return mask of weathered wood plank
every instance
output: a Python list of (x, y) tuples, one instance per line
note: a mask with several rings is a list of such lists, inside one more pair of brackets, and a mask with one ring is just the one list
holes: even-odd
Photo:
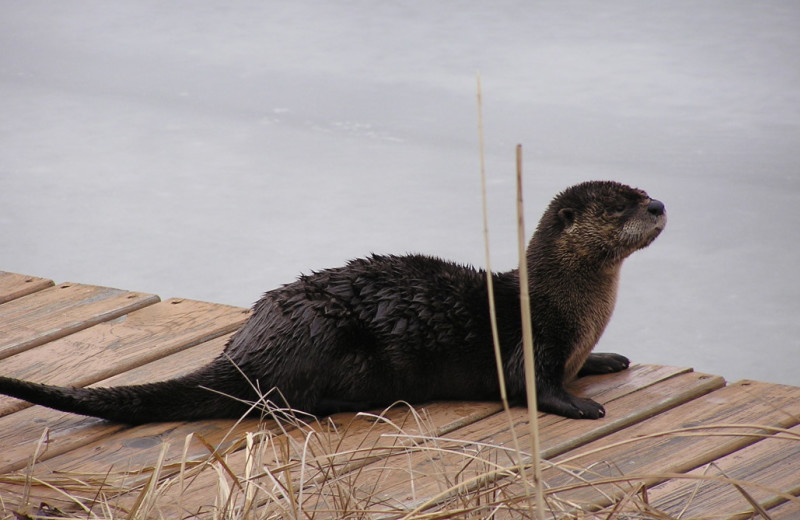
[(768, 511), (771, 520), (797, 520), (800, 516), (800, 498), (795, 499), (797, 500), (787, 502)]
[[(183, 457), (186, 438), (191, 434), (194, 438), (189, 446), (186, 459), (190, 461), (209, 454), (207, 447), (196, 438), (200, 437), (213, 446), (228, 440), (237, 439), (246, 432), (270, 429), (279, 432), (279, 428), (271, 421), (262, 422), (257, 419), (245, 419), (238, 423), (232, 420), (221, 420), (185, 422), (153, 423), (137, 426), (117, 432), (87, 445), (78, 447), (50, 459), (35, 473), (38, 477), (46, 479), (51, 468), (59, 473), (86, 474), (111, 473), (125, 471), (139, 471), (145, 468), (150, 468), (156, 461), (165, 444), (169, 446), (164, 464), (174, 464), (180, 462)], [(135, 483), (135, 478), (127, 481)], [(150, 475), (144, 475), (145, 480)], [(108, 481), (113, 481), (113, 475)]]
[[(397, 406), (383, 414), (383, 419), (363, 414), (341, 414), (331, 417), (331, 421), (312, 423), (313, 436), (307, 431), (291, 430), (281, 437), (273, 438), (260, 458), (258, 467), (278, 467), (289, 461), (308, 460), (305, 477), (307, 481), (322, 480), (332, 476), (327, 468), (335, 468), (334, 473), (338, 475), (357, 470), (376, 459), (402, 448), (406, 436), (437, 436), (478, 420), (499, 410), (497, 403), (447, 402), (437, 402), (419, 408), (413, 413), (405, 406)], [(215, 472), (206, 471), (191, 481), (183, 491), (176, 486), (162, 494), (162, 513), (169, 517), (190, 516), (202, 510), (209, 511), (212, 503), (209, 499), (215, 492), (219, 480)], [(239, 451), (226, 457), (227, 465), (235, 471), (242, 471), (247, 461), (246, 451)]]
[[(222, 444), (236, 421), (229, 420), (164, 423), (155, 423), (132, 428), (124, 425), (64, 413), (37, 407), (33, 407), (0, 419), (3, 435), (0, 445), (5, 446), (6, 437), (11, 443), (7, 452), (0, 455), (0, 460), (17, 470), (20, 482), (27, 473), (28, 462), (45, 427), (51, 428), (47, 435), (46, 451), (39, 459), (31, 474), (48, 482), (64, 483), (74, 497), (91, 504), (95, 492), (92, 487), (70, 486), (73, 482), (65, 483), (63, 479), (78, 476), (86, 477), (87, 482), (97, 483), (96, 476), (109, 474), (107, 482), (111, 494), (113, 486), (123, 483), (132, 485), (149, 477), (147, 471), (141, 476), (124, 476), (121, 472), (143, 470), (151, 467), (157, 459), (163, 443), (171, 443), (169, 462), (175, 462), (182, 457), (183, 443), (188, 433), (203, 437), (213, 444)], [(101, 382), (102, 385), (133, 384), (180, 375), (207, 362), (221, 351), (227, 338), (221, 337)], [(28, 496), (27, 503), (47, 502), (71, 510), (72, 499), (66, 501), (63, 494), (47, 487), (34, 486)], [(0, 493), (12, 509), (19, 506), (24, 487), (9, 480), (0, 484)], [(231, 439), (236, 439), (246, 430), (258, 430), (258, 420), (246, 420), (234, 428)], [(196, 440), (191, 444), (187, 459), (209, 454), (204, 445)], [(28, 438), (23, 444), (15, 439), (22, 433)], [(23, 422), (14, 430), (14, 420), (21, 417)]]
[[(784, 434), (774, 435), (686, 474), (691, 477), (706, 477), (737, 480), (743, 483), (740, 487), (751, 497), (760, 503), (765, 510), (787, 501), (780, 493), (794, 496), (800, 494), (800, 425), (789, 430), (795, 434), (793, 438)], [(711, 516), (722, 518), (748, 518), (756, 513), (744, 494), (730, 483), (718, 480), (703, 480), (673, 479), (652, 488), (648, 491), (650, 505), (675, 517), (691, 518)], [(737, 433), (730, 429), (716, 432)]]
[[(76, 476), (105, 475), (110, 471), (134, 471), (153, 465), (164, 443), (169, 443), (165, 464), (175, 464), (181, 460), (186, 436), (190, 433), (202, 435), (212, 444), (221, 442), (232, 426), (232, 421), (199, 421), (191, 423), (166, 423), (158, 425), (146, 425), (119, 432), (93, 443), (52, 458), (34, 468), (34, 475), (47, 482), (59, 479), (64, 472)], [(496, 403), (433, 403), (428, 408), (430, 416), (421, 423), (402, 405), (385, 413), (386, 420), (377, 422), (374, 418), (365, 415), (341, 414), (314, 426), (317, 432), (311, 444), (304, 446), (306, 434), (291, 429), (276, 441), (276, 445), (289, 444), (293, 455), (306, 449), (313, 453), (354, 450), (367, 442), (379, 442), (381, 433), (398, 433), (398, 427), (412, 434), (425, 434), (429, 432), (446, 431), (456, 425), (475, 420), (497, 409)], [(178, 516), (176, 508), (193, 512), (210, 504), (209, 492), (218, 482), (214, 471), (206, 471), (190, 481), (191, 486), (178, 498), (176, 486), (166, 491), (160, 500), (161, 508), (170, 517)], [(42, 500), (65, 507), (70, 506), (59, 494), (45, 487), (33, 487), (29, 500), (35, 503)], [(275, 422), (270, 421), (260, 424), (252, 419), (234, 427), (231, 438), (264, 428), (272, 430), (273, 435), (279, 433)], [(207, 448), (195, 440), (189, 445), (188, 460), (208, 455)], [(20, 497), (22, 486), (3, 483), (0, 488), (5, 497)], [(228, 464), (235, 468), (244, 461), (243, 452), (239, 451), (226, 457)], [(92, 490), (77, 487), (70, 490), (76, 495), (91, 499)], [(130, 506), (136, 499), (135, 493), (130, 497), (124, 497), (117, 502), (120, 507)], [(148, 478), (146, 474), (127, 477), (127, 484), (142, 482)], [(109, 488), (119, 482), (120, 476), (112, 473), (108, 478)], [(169, 476), (179, 469), (174, 466), (164, 470), (161, 476)], [(357, 460), (361, 456), (356, 453), (342, 456)]]
[[(125, 425), (34, 406), (0, 418), (0, 466), (0, 474), (24, 468), (33, 454), (42, 435), (47, 430), (46, 450), (37, 460), (41, 462), (88, 444), (118, 431), (129, 429)], [(182, 376), (208, 363), (221, 352), (230, 335), (228, 334), (149, 363), (101, 381), (90, 386), (113, 386), (145, 383)]]
[[(0, 492), (9, 510), (18, 510), (26, 504), (37, 504), (42, 501), (62, 507), (67, 511), (73, 510), (72, 499), (66, 500), (61, 492), (42, 486), (34, 486), (25, 503), (20, 503), (25, 489), (22, 483), (29, 473), (27, 466), (36, 449), (37, 442), (46, 431), (44, 448), (30, 474), (49, 482), (60, 483), (77, 499), (83, 499), (88, 506), (93, 501), (96, 490), (80, 486), (71, 487), (70, 476), (62, 477), (69, 463), (74, 467), (81, 466), (76, 457), (95, 458), (103, 461), (98, 468), (102, 474), (150, 467), (157, 458), (162, 442), (177, 439), (181, 442), (188, 432), (216, 433), (223, 428), (224, 421), (203, 423), (157, 423), (138, 428), (132, 428), (125, 425), (56, 411), (37, 406), (0, 418), (0, 446), (4, 447), (0, 456), (0, 474), (4, 474), (0, 488)], [(180, 376), (208, 362), (221, 352), (229, 334), (206, 342), (102, 381), (92, 386), (109, 386), (140, 383)], [(120, 474), (114, 474), (109, 479), (109, 486), (121, 483)], [(97, 475), (84, 474), (87, 482), (97, 483)], [(127, 460), (136, 457), (145, 461), (137, 467)], [(195, 453), (201, 448), (194, 442)], [(184, 429), (176, 434), (176, 427)], [(107, 443), (97, 441), (107, 439)]]
[[(396, 416), (397, 410), (390, 411), (387, 417), (395, 427), (385, 423), (374, 424), (360, 417), (351, 420), (352, 416), (347, 414), (334, 417), (337, 431), (327, 431), (316, 426), (316, 453), (346, 452), (357, 447), (371, 453), (368, 458), (351, 454), (341, 455), (338, 459), (354, 458), (359, 459), (338, 463), (343, 466), (349, 464), (352, 469), (356, 469), (378, 458), (388, 456), (394, 452), (401, 441), (396, 435), (420, 435), (427, 436), (448, 435), (452, 432), (466, 428), (473, 433), (472, 428), (482, 423), (484, 418), (494, 419), (501, 408), (498, 403), (435, 403), (429, 406), (419, 407), (419, 411), (430, 417), (427, 430), (416, 424), (412, 424), (410, 429), (401, 425), (409, 424), (409, 419), (400, 422)], [(688, 369), (661, 367), (637, 366), (627, 373), (616, 375), (612, 378), (586, 378), (578, 384), (578, 389), (609, 398), (635, 390), (637, 386), (683, 373)], [(200, 508), (216, 484), (216, 479), (211, 473), (200, 477), (181, 497), (186, 513), (192, 512), (191, 506)], [(228, 463), (233, 468), (242, 468), (245, 462), (245, 454), (241, 452), (228, 457)], [(289, 432), (296, 449), (303, 446), (304, 438), (300, 432)], [(260, 463), (272, 466), (280, 464), (280, 460), (271, 459)], [(315, 476), (310, 468), (304, 477), (312, 481)], [(507, 427), (507, 419), (500, 420), (502, 427)], [(491, 429), (487, 429), (485, 436), (491, 436)], [(301, 456), (297, 451), (292, 456)]]
[(0, 304), (13, 300), (49, 287), (54, 285), (52, 280), (36, 277), (15, 273), (0, 271)]
[[(691, 434), (668, 434), (676, 429), (724, 424), (733, 425), (754, 425), (785, 428), (794, 426), (800, 419), (800, 388), (762, 383), (743, 381), (718, 390), (647, 420), (588, 444), (553, 460), (560, 468), (546, 470), (543, 477), (560, 501), (565, 501), (565, 507), (576, 507), (591, 511), (609, 505), (614, 497), (622, 496), (643, 482), (651, 487), (668, 479), (659, 475), (683, 473), (737, 451), (755, 442), (755, 438), (746, 436), (718, 436), (710, 434), (712, 430)], [(523, 487), (513, 484), (505, 490), (511, 496), (523, 496)], [(630, 484), (624, 481), (604, 482), (620, 477), (634, 481)], [(766, 431), (756, 426), (752, 426), (749, 431), (759, 433)], [(568, 476), (567, 470), (579, 473), (577, 477)]]
[(160, 301), (157, 296), (103, 287), (65, 283), (57, 286), (42, 290), (0, 305), (0, 359), (13, 355), (95, 325), (115, 318)]
[[(406, 428), (401, 431), (392, 426), (387, 431), (385, 423), (381, 429), (370, 421), (356, 420), (349, 423), (341, 422), (342, 418), (350, 420), (352, 415), (334, 416), (337, 423), (337, 432), (327, 431), (317, 425), (317, 436), (310, 452), (327, 455), (359, 447), (363, 450), (370, 450), (369, 460), (349, 454), (341, 455), (339, 459), (352, 458), (359, 459), (339, 462), (342, 466), (349, 465), (354, 469), (382, 456), (386, 456), (393, 450), (384, 446), (387, 442), (392, 446), (398, 446), (399, 439), (394, 437), (387, 438), (386, 435), (407, 434), (412, 436), (421, 425), (415, 424), (410, 432)], [(497, 403), (437, 403), (419, 410), (428, 413), (433, 424), (428, 425), (438, 435), (474, 424), (483, 417), (490, 416), (501, 408)], [(649, 377), (650, 382), (683, 373), (686, 369), (642, 366), (633, 368), (629, 374), (619, 375), (614, 383), (608, 378), (588, 378), (582, 382), (583, 387), (592, 389), (593, 394), (612, 398), (616, 394), (625, 394), (646, 383)], [(181, 495), (181, 500), (186, 513), (195, 511), (190, 508), (207, 505), (207, 498), (217, 483), (216, 475), (209, 472), (195, 481), (190, 489)], [(239, 452), (228, 457), (228, 464), (234, 468), (240, 468), (245, 462), (245, 453)], [(304, 439), (302, 432), (288, 432), (296, 449), (303, 445)], [(269, 459), (260, 463), (269, 466), (280, 464), (281, 460)], [(452, 412), (457, 408), (463, 409), (445, 421), (444, 412)], [(394, 424), (401, 424), (392, 414), (398, 413), (392, 410), (388, 416)], [(305, 472), (308, 479), (315, 479), (313, 468)], [(720, 379), (714, 385), (722, 384)], [(301, 456), (296, 450), (294, 456)], [(382, 449), (372, 449), (379, 445)]]
[[(443, 502), (450, 496), (470, 494), (478, 488), (475, 479), (494, 469), (495, 465), (510, 466), (517, 462), (513, 448), (515, 434), (523, 452), (529, 453), (530, 443), (526, 409), (512, 409), (511, 420), (503, 414), (493, 416), (455, 432), (436, 444), (443, 452), (422, 450), (409, 456), (373, 464), (370, 473), (382, 475), (380, 489), (370, 491), (375, 503), (393, 507), (400, 511), (408, 511), (423, 504), (431, 497), (444, 493)], [(592, 378), (590, 385), (595, 391), (582, 395), (606, 394), (607, 417), (596, 421), (575, 421), (548, 414), (539, 414), (540, 444), (544, 457), (552, 457), (714, 390), (724, 384), (722, 378), (695, 373), (682, 373), (682, 368), (672, 372), (644, 370), (639, 375), (639, 385), (615, 385), (616, 378), (624, 379), (621, 374)], [(317, 493), (310, 497), (308, 507), (315, 508), (318, 497)], [(624, 377), (629, 381), (636, 378), (636, 367)], [(509, 422), (514, 424), (514, 434), (509, 430)], [(600, 390), (604, 381), (608, 387)], [(462, 481), (470, 484), (461, 487)]]
[(548, 442), (549, 447), (543, 449), (542, 457), (549, 459), (634, 424), (681, 405), (725, 386), (725, 380), (719, 376), (692, 372), (678, 375), (672, 378), (639, 387), (637, 390), (614, 399), (607, 403), (607, 416), (599, 421), (581, 421), (577, 426), (570, 420), (561, 420), (548, 428), (547, 435), (552, 441)]
[[(459, 428), (467, 427), (484, 417), (489, 416), (500, 409), (498, 403), (437, 403), (420, 409), (429, 417), (427, 426), (415, 423), (398, 429), (397, 425), (409, 424), (410, 418), (401, 410), (392, 410), (386, 416), (391, 422), (376, 424), (372, 421), (346, 414), (334, 417), (336, 431), (329, 430), (323, 425), (316, 425), (317, 434), (311, 446), (304, 445), (305, 439), (304, 434), (297, 431), (289, 432), (287, 439), (291, 440), (293, 455), (299, 457), (301, 448), (319, 456), (344, 452), (338, 456), (341, 472), (343, 466), (349, 465), (353, 469), (363, 466), (375, 459), (390, 454), (402, 439), (395, 437), (385, 437), (398, 434), (412, 435), (420, 431), (441, 435)], [(193, 482), (192, 487), (182, 494), (181, 499), (185, 513), (196, 511), (191, 507), (200, 508), (208, 504), (207, 498), (218, 482), (214, 472), (208, 472)], [(596, 378), (587, 379), (583, 384), (594, 389), (594, 393), (613, 396), (615, 392), (624, 393), (633, 391), (637, 386), (631, 382), (637, 377), (626, 373), (613, 383), (608, 377), (603, 384)], [(633, 369), (631, 373), (640, 372), (637, 385), (645, 385), (649, 377), (650, 382), (683, 373), (687, 369), (639, 367)], [(228, 456), (227, 461), (231, 468), (241, 468), (245, 461), (245, 454), (241, 452)], [(356, 448), (371, 451), (367, 457), (346, 452)], [(260, 463), (273, 467), (282, 462), (277, 459), (269, 459)], [(309, 479), (315, 478), (314, 469), (309, 468), (306, 475)], [(697, 380), (705, 375), (692, 374)], [(151, 461), (156, 455), (155, 450), (150, 456)], [(715, 385), (722, 384), (718, 377)]]
[[(111, 321), (107, 321), (0, 361), (0, 370), (4, 375), (58, 385), (84, 386), (237, 329), (247, 319), (246, 311), (240, 308), (187, 300), (173, 299), (146, 307)], [(0, 416), (30, 406), (25, 402), (0, 395)]]

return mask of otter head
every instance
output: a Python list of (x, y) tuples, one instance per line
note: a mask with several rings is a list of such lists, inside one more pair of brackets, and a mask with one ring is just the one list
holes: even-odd
[(665, 227), (666, 215), (664, 204), (657, 200), (650, 198), (646, 192), (619, 183), (608, 181), (590, 181), (570, 187), (555, 197), (544, 214), (532, 240), (529, 252), (536, 256), (534, 251), (544, 247), (556, 254), (560, 262), (573, 265), (591, 265), (601, 267), (617, 267), (621, 261), (635, 251), (650, 245)]

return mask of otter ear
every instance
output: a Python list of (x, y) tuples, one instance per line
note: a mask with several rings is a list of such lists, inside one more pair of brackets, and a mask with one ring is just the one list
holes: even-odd
[(575, 218), (575, 211), (571, 208), (564, 208), (558, 211), (558, 215), (564, 225), (565, 229), (570, 227), (573, 225)]

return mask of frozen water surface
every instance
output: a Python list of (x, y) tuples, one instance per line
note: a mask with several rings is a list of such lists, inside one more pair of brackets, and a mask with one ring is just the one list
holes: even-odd
[(490, 2), (464, 0), (447, 2), (205, 2), (4, 0), (0, 5), (0, 223), (5, 245), (0, 252), (0, 269), (54, 278), (248, 306), (267, 290), (310, 270), (333, 266), (368, 253), (422, 252), (483, 266), (474, 73), (482, 72), (494, 268), (510, 269), (516, 261), (512, 148), (521, 142), (525, 150), (527, 225), (531, 232), (547, 200), (564, 187), (587, 179), (613, 179), (636, 185), (665, 202), (671, 222), (653, 246), (626, 261), (616, 314), (597, 349), (623, 352), (636, 361), (689, 366), (728, 377), (800, 384), (800, 30), (800, 4), (793, 0), (643, 3), (638, 1)]

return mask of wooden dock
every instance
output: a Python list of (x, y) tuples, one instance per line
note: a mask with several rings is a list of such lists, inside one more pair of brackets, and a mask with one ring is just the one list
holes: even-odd
[[(529, 453), (527, 409), (514, 408), (506, 415), (498, 403), (432, 403), (412, 409), (399, 404), (382, 415), (343, 414), (306, 425), (254, 420), (154, 424), (132, 427), (59, 412), (0, 396), (0, 517), (21, 519), (43, 515), (91, 518), (533, 518), (529, 487), (518, 471), (521, 452)], [(542, 414), (539, 421), (548, 518), (772, 519), (797, 520), (800, 514), (800, 388), (749, 381), (726, 384), (721, 377), (674, 367), (635, 365), (622, 373), (579, 380), (574, 389), (605, 404), (608, 416), (598, 421), (578, 421)], [(182, 299), (159, 300), (158, 296), (75, 283), (54, 284), (46, 279), (0, 272), (0, 371), (2, 375), (62, 385), (116, 385), (154, 381), (183, 374), (211, 360), (248, 316), (246, 309)]]

